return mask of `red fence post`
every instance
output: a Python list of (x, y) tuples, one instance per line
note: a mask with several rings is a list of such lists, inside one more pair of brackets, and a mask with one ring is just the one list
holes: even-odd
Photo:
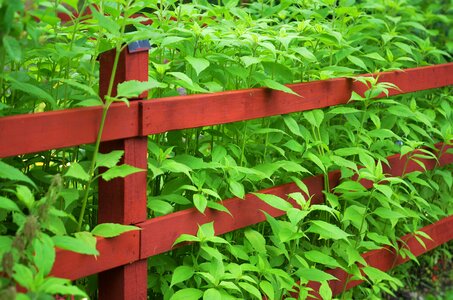
[[(111, 222), (125, 224), (133, 224), (144, 221), (147, 217), (146, 199), (147, 183), (147, 172), (141, 172), (106, 182), (99, 180), (98, 223)], [(99, 273), (98, 277), (99, 299), (104, 300), (123, 300), (147, 299), (147, 259), (136, 262)], [(112, 96), (116, 94), (116, 87), (118, 83), (131, 80), (148, 81), (148, 43), (136, 42), (135, 45), (130, 45), (122, 51), (116, 72)], [(101, 152), (106, 153), (115, 150), (124, 150), (122, 162), (146, 170), (147, 166), (147, 136), (124, 139), (101, 143)], [(102, 97), (106, 95), (112, 72), (112, 68), (115, 55), (115, 49), (100, 55), (100, 93)], [(147, 93), (143, 93), (138, 99), (147, 98)]]

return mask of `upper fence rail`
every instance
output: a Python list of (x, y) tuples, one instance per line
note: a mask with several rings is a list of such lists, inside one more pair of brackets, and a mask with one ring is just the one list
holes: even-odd
[[(333, 79), (287, 85), (302, 97), (264, 88), (258, 88), (199, 95), (182, 96), (131, 102), (129, 107), (122, 103), (113, 104), (110, 108), (101, 141), (106, 141), (160, 133), (173, 130), (227, 123), (333, 106), (347, 103), (353, 92), (361, 94), (367, 89), (365, 85), (350, 78), (337, 78)], [(0, 117), (0, 158), (74, 146), (84, 144), (94, 143), (98, 132), (102, 113), (102, 107), (94, 107), (71, 109), (33, 114)], [(390, 90), (390, 96), (443, 87), (453, 84), (453, 63), (437, 65), (373, 74), (366, 74), (361, 76), (379, 76), (379, 82), (389, 82), (395, 84), (399, 89)]]

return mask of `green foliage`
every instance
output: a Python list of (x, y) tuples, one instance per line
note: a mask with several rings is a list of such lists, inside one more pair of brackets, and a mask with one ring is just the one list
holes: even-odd
[[(167, 299), (262, 299), (281, 299), (298, 290), (302, 298), (310, 293), (306, 283), (311, 280), (320, 282), (320, 294), (325, 300), (334, 297), (327, 283), (335, 278), (325, 271), (338, 267), (369, 284), (342, 294), (342, 298), (380, 298), (401, 286), (401, 275), (384, 273), (366, 264), (360, 254), (385, 246), (400, 249), (401, 255), (414, 258), (407, 250), (399, 248), (398, 237), (413, 232), (422, 246), (430, 238), (419, 231), (421, 227), (452, 213), (451, 199), (453, 184), (451, 166), (427, 172), (406, 172), (410, 161), (425, 167), (421, 159), (435, 159), (434, 144), (441, 141), (451, 144), (453, 121), (451, 87), (394, 97), (375, 98), (399, 87), (370, 77), (354, 77), (362, 73), (394, 70), (450, 61), (453, 52), (451, 4), (444, 1), (257, 1), (241, 5), (238, 1), (222, 1), (220, 6), (203, 0), (186, 3), (171, 1), (57, 1), (54, 6), (42, 1), (0, 1), (0, 116), (102, 104), (103, 115), (97, 144), (21, 156), (0, 161), (0, 252), (2, 259), (0, 272), (7, 275), (0, 283), (0, 298), (16, 295), (15, 282), (29, 289), (29, 298), (47, 294), (86, 295), (68, 281), (48, 276), (55, 259), (55, 247), (97, 256), (96, 236), (110, 238), (138, 228), (116, 224), (97, 224), (97, 181), (124, 177), (144, 170), (120, 163), (124, 152), (99, 153), (99, 142), (110, 105), (117, 100), (126, 102), (147, 90), (150, 98), (258, 87), (266, 87), (303, 97), (285, 85), (291, 83), (347, 76), (369, 87), (363, 95), (353, 93), (347, 105), (243, 122), (164, 133), (148, 137), (148, 206), (150, 218), (193, 207), (203, 214), (209, 208), (230, 214), (220, 199), (255, 197), (286, 213), (278, 219), (266, 214), (266, 222), (218, 237), (213, 223), (201, 224), (196, 236), (185, 234), (175, 239), (174, 246), (187, 245), (149, 259), (149, 297)], [(111, 87), (103, 103), (98, 95), (98, 54), (109, 49), (122, 50), (125, 44), (142, 39), (151, 40), (149, 81), (145, 82), (131, 81), (119, 84), (115, 98)], [(325, 204), (314, 204), (319, 195), (314, 195), (301, 180), (317, 173), (324, 177)], [(386, 173), (387, 157), (393, 154), (409, 157), (401, 177), (391, 177)], [(295, 182), (301, 191), (280, 197), (258, 191), (287, 182)], [(340, 171), (340, 185), (331, 188), (328, 172)], [(139, 11), (154, 22), (150, 25), (141, 25), (142, 18), (128, 18)], [(67, 13), (72, 21), (64, 23), (57, 16), (58, 11)], [(359, 180), (372, 181), (371, 189), (363, 188)], [(88, 20), (82, 15), (88, 7), (94, 16)], [(80, 285), (87, 290), (93, 283), (87, 279)], [(17, 294), (18, 299), (29, 299), (25, 295)], [(86, 294), (96, 295), (95, 288)]]

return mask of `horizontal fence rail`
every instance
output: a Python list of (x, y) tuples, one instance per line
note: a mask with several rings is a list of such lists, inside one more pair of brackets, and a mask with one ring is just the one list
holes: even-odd
[[(400, 246), (410, 251), (416, 257), (426, 253), (443, 244), (453, 240), (453, 216), (448, 216), (430, 225), (424, 227), (419, 230), (425, 233), (432, 238), (432, 240), (421, 237), (419, 237), (425, 244), (424, 248), (413, 234), (408, 234), (400, 238)], [(382, 271), (387, 271), (410, 260), (408, 257), (404, 258), (398, 254), (396, 250), (389, 247), (379, 249), (370, 251), (362, 255), (368, 266), (376, 268)], [(364, 280), (351, 280), (350, 276), (343, 270), (339, 268), (325, 271), (339, 280), (330, 280), (329, 285), (332, 291), (333, 296), (339, 295), (344, 291), (348, 290), (362, 283)], [(321, 283), (312, 281), (307, 285), (315, 291), (311, 294), (319, 299), (322, 299), (318, 293)]]
[[(100, 254), (96, 257), (58, 249), (52, 275), (72, 280), (99, 273), (99, 299), (146, 299), (147, 258), (173, 250), (173, 242), (182, 234), (196, 234), (199, 225), (214, 221), (215, 233), (219, 235), (265, 221), (264, 211), (274, 217), (283, 216), (284, 212), (270, 206), (253, 194), (246, 194), (245, 199), (233, 198), (221, 202), (232, 215), (207, 208), (204, 215), (193, 208), (146, 220), (146, 172), (107, 182), (99, 182), (99, 222), (115, 222), (140, 226), (140, 231), (128, 232), (111, 239), (97, 238), (97, 248)], [(147, 135), (182, 129), (221, 124), (333, 106), (348, 103), (353, 91), (362, 95), (368, 87), (352, 78), (338, 78), (289, 85), (300, 97), (266, 88), (259, 88), (208, 94), (131, 101), (129, 108), (124, 103), (115, 103), (110, 108), (102, 138), (102, 149), (107, 152), (116, 149), (125, 151), (123, 162), (146, 169)], [(99, 128), (102, 111), (102, 107), (90, 107), (0, 118), (0, 158), (68, 147), (95, 142)], [(389, 90), (391, 96), (453, 85), (453, 63), (444, 64), (361, 76), (378, 76), (380, 82), (389, 82), (400, 88)], [(417, 157), (418, 163), (410, 158), (420, 150), (401, 156), (397, 154), (387, 157), (388, 165), (383, 165), (384, 173), (390, 176), (403, 176), (407, 173), (430, 170), (453, 163), (452, 147), (450, 143), (437, 143), (432, 151), (437, 154), (438, 160)], [(411, 233), (401, 237), (402, 242), (416, 257), (444, 243), (453, 239), (453, 216), (446, 216), (440, 221), (419, 229), (431, 236), (432, 240), (425, 240), (426, 245), (424, 249)], [(408, 260), (389, 248), (381, 248), (361, 255), (369, 265), (385, 271)], [(318, 175), (302, 179), (308, 188), (312, 204), (324, 203), (323, 189), (325, 185), (324, 176)], [(329, 282), (334, 295), (341, 293), (345, 284), (348, 289), (361, 283), (358, 279), (350, 281), (347, 274), (341, 268), (327, 271), (340, 280)], [(289, 193), (301, 192), (295, 183), (289, 183), (259, 191), (259, 193), (274, 194), (287, 200)], [(126, 53), (124, 63), (118, 72), (122, 77), (118, 81), (146, 78), (147, 69), (142, 66), (138, 75), (126, 67), (129, 57)], [(333, 190), (341, 181), (339, 170), (328, 173), (329, 186)], [(101, 64), (102, 78), (109, 78), (109, 63)], [(313, 295), (318, 296), (319, 283), (310, 282), (308, 286), (314, 289)], [(374, 183), (361, 179), (360, 184), (370, 189)], [(424, 162), (425, 169), (419, 165)]]
[[(362, 94), (366, 89), (365, 85), (350, 78), (338, 78), (334, 79), (288, 85), (302, 97), (264, 88), (260, 88), (201, 95), (182, 96), (131, 102), (129, 107), (122, 103), (113, 104), (108, 113), (107, 121), (103, 133), (102, 141), (108, 141), (165, 132), (172, 130), (227, 123), (338, 105), (347, 103), (353, 91)], [(0, 143), (0, 158), (91, 143), (95, 142), (102, 114), (102, 107), (90, 107), (23, 115), (12, 116), (0, 118), (0, 141), (8, 141)], [(389, 82), (395, 84), (401, 90), (390, 90), (390, 95), (395, 95), (448, 86), (453, 84), (453, 63), (444, 64), (375, 74), (381, 82)]]
[[(230, 211), (232, 215), (207, 208), (203, 215), (194, 208), (188, 209), (135, 224), (141, 228), (139, 246), (133, 253), (123, 254), (120, 258), (130, 258), (131, 262), (139, 259), (143, 259), (172, 250), (174, 241), (182, 234), (190, 234), (195, 235), (198, 229), (198, 225), (214, 221), (215, 233), (219, 235), (262, 222), (266, 220), (263, 211), (274, 217), (282, 216), (284, 212), (268, 205), (253, 194), (247, 194), (245, 199), (233, 198), (221, 202)], [(119, 248), (129, 245), (135, 240), (135, 235), (129, 235), (124, 234), (117, 238), (113, 245), (107, 243), (106, 239), (101, 239), (98, 248), (101, 257), (107, 258), (97, 261), (89, 256), (63, 250), (58, 251), (55, 266), (51, 274), (70, 279), (76, 279), (125, 264), (123, 260), (116, 261), (114, 258)], [(424, 170), (421, 165), (408, 158), (417, 152), (402, 157), (398, 154), (387, 157), (389, 164), (383, 166), (384, 173), (393, 176), (401, 176), (404, 169), (406, 173)], [(303, 179), (312, 197), (311, 204), (320, 204), (324, 202), (323, 192), (324, 182), (323, 176), (319, 175)], [(432, 159), (418, 159), (429, 170), (453, 163), (453, 154), (446, 152), (453, 147), (439, 143), (436, 148), (443, 153), (438, 153), (439, 161)], [(290, 193), (301, 191), (294, 182), (259, 191), (259, 193), (272, 194), (284, 198)], [(438, 229), (430, 234), (433, 241), (426, 245), (432, 245), (453, 239), (453, 230), (443, 231), (437, 236)], [(329, 186), (335, 188), (340, 182), (340, 171), (331, 171), (329, 175)], [(369, 181), (361, 181), (362, 185), (368, 189), (372, 186)], [(453, 218), (448, 216), (449, 224), (453, 225)], [(424, 253), (415, 244), (414, 247), (418, 249), (419, 255)], [(389, 252), (384, 249), (372, 251), (371, 253), (378, 251)], [(384, 268), (388, 264), (376, 266)], [(372, 254), (363, 254), (365, 258)], [(88, 263), (88, 265), (81, 265), (81, 262)], [(78, 268), (77, 272), (73, 271)]]

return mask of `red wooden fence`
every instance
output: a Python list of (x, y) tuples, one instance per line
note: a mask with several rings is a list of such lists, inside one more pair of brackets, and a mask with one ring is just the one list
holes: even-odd
[[(216, 234), (222, 234), (264, 221), (263, 210), (276, 218), (284, 213), (267, 205), (251, 193), (243, 200), (235, 198), (222, 201), (232, 215), (208, 209), (202, 214), (193, 209), (189, 209), (147, 220), (146, 209), (146, 173), (142, 172), (122, 179), (116, 179), (107, 183), (101, 182), (99, 188), (99, 221), (138, 225), (142, 231), (129, 232), (112, 239), (98, 238), (97, 248), (101, 254), (97, 257), (83, 255), (59, 249), (52, 275), (73, 279), (99, 273), (99, 299), (146, 299), (147, 287), (147, 257), (171, 250), (173, 242), (181, 233), (195, 234), (199, 224), (214, 221)], [(200, 95), (133, 101), (129, 108), (122, 104), (114, 104), (110, 109), (102, 139), (102, 150), (124, 149), (124, 162), (147, 170), (147, 135), (165, 132), (171, 130), (219, 124), (326, 107), (347, 103), (353, 91), (363, 93), (365, 86), (351, 79), (340, 78), (328, 80), (289, 85), (303, 98), (264, 88)], [(0, 140), (9, 142), (0, 144), (0, 158), (95, 142), (101, 117), (101, 107), (90, 107), (0, 118)], [(394, 95), (447, 86), (453, 84), (453, 63), (390, 72), (380, 73), (380, 81), (390, 82), (398, 86), (401, 90), (392, 90), (390, 94)], [(402, 237), (411, 251), (417, 256), (453, 239), (453, 217), (448, 217), (421, 229), (430, 235), (433, 241), (426, 240), (427, 248), (423, 248), (412, 235)], [(147, 80), (147, 56), (142, 53), (123, 53), (117, 75), (118, 82), (129, 80)], [(362, 254), (369, 265), (383, 270), (387, 270), (405, 261), (394, 252), (385, 248)], [(417, 163), (408, 160), (408, 156), (393, 155), (388, 157), (389, 165), (383, 172), (396, 176), (403, 172), (424, 171)], [(312, 203), (322, 203), (324, 180), (320, 175), (303, 179), (313, 197)], [(422, 160), (428, 169), (452, 163), (453, 155), (446, 152), (451, 146), (440, 143), (436, 145), (438, 150), (439, 164), (432, 160)], [(291, 183), (260, 191), (286, 198), (289, 193), (299, 191), (295, 184)], [(342, 270), (330, 270), (340, 280), (330, 283), (335, 295), (340, 293), (347, 276)], [(101, 90), (110, 73), (109, 58), (105, 56), (101, 61)], [(329, 173), (329, 185), (332, 189), (339, 184), (339, 171)], [(353, 281), (348, 284), (348, 289), (360, 282)], [(370, 188), (369, 182), (361, 182), (365, 187)], [(131, 64), (139, 67), (139, 69), (130, 68)], [(311, 287), (317, 288), (316, 283), (311, 283)]]

